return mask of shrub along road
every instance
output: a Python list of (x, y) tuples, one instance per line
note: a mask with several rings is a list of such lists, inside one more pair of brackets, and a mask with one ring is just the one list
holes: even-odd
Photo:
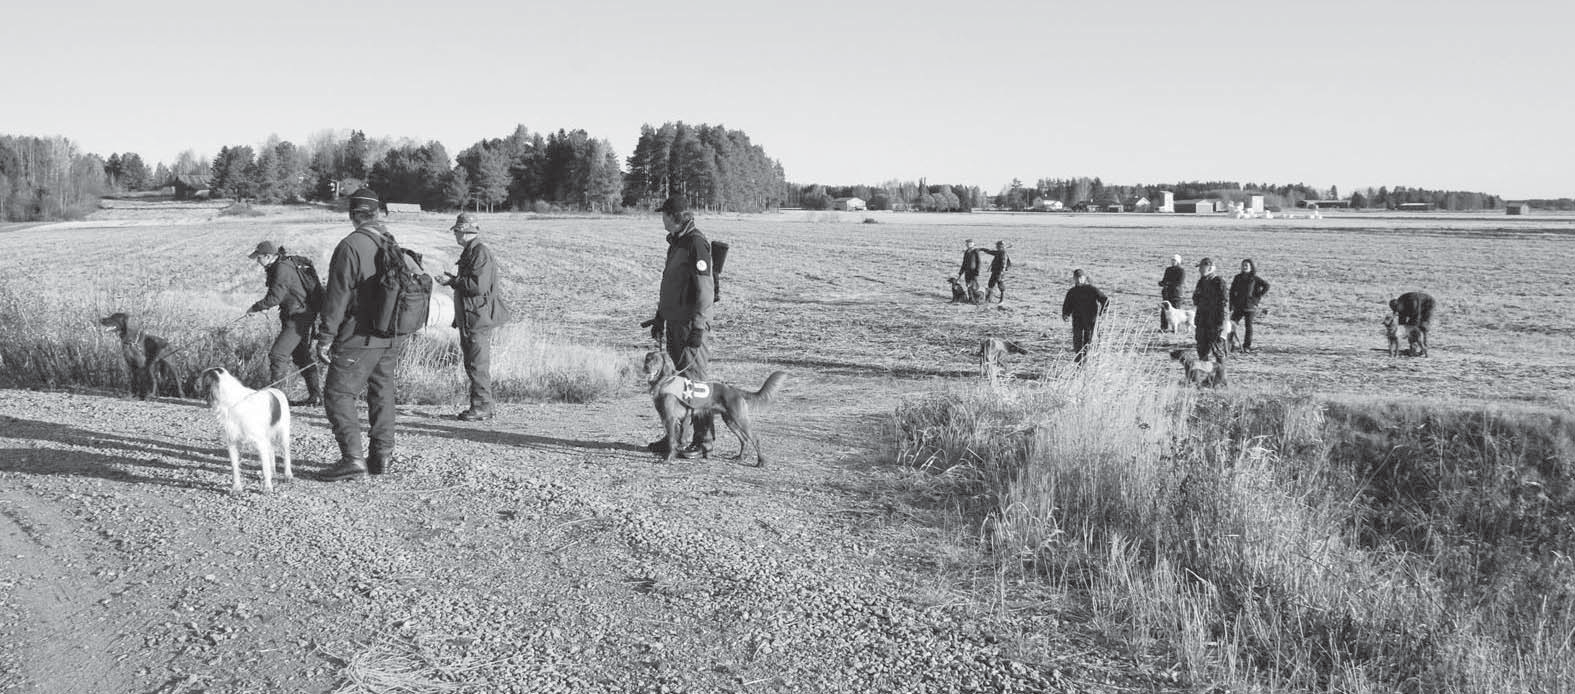
[[(945, 500), (927, 497), (922, 481), (878, 460), (881, 425), (903, 391), (933, 388), (933, 383), (866, 376), (820, 376), (799, 369), (759, 425), (772, 466), (760, 470), (719, 458), (662, 465), (642, 448), (659, 427), (640, 389), (597, 405), (504, 405), (495, 421), (473, 424), (454, 420), (450, 408), (401, 407), (397, 474), (357, 484), (313, 481), (335, 450), (320, 411), (295, 412), (297, 481), (262, 495), (255, 458), (246, 461), (244, 494), (228, 494), (229, 469), (211, 414), (197, 401), (138, 402), (110, 394), (0, 390), (0, 656), (0, 692), (270, 692), (399, 691), (723, 692), (728, 691), (1162, 691), (1173, 686), (1168, 663), (1100, 647), (1078, 606), (1041, 588), (998, 579)], [(737, 383), (758, 388), (768, 365), (729, 364)], [(718, 450), (731, 456), (737, 441), (723, 432)]]

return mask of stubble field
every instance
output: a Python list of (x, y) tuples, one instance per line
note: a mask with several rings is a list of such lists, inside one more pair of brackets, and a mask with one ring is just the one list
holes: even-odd
[[(1568, 411), (1575, 405), (1568, 259), (1575, 256), (1575, 218), (1348, 215), (1311, 219), (1244, 220), (1143, 215), (930, 215), (790, 213), (700, 218), (702, 230), (731, 245), (714, 332), (715, 378), (754, 388), (773, 369), (790, 373), (785, 396), (760, 425), (777, 465), (760, 471), (719, 462), (658, 468), (642, 447), (658, 428), (637, 383), (590, 404), (509, 402), (497, 421), (475, 425), (452, 420), (461, 403), (409, 403), (400, 409), (401, 476), (342, 487), (302, 479), (269, 498), (254, 493), (225, 496), (227, 469), (209, 415), (193, 400), (138, 404), (108, 386), (55, 381), (53, 390), (0, 390), (0, 540), (4, 554), (0, 691), (377, 691), (365, 671), (387, 674), (405, 661), (413, 691), (456, 691), (1105, 691), (1186, 689), (1174, 659), (1106, 641), (1071, 597), (985, 570), (977, 535), (956, 525), (953, 501), (932, 498), (893, 462), (882, 430), (897, 405), (925, 394), (978, 388), (974, 351), (983, 335), (1011, 337), (1032, 350), (1007, 366), (1025, 380), (1063, 367), (1071, 338), (1059, 310), (1073, 268), (1083, 267), (1113, 300), (1109, 320), (1158, 363), (1191, 336), (1155, 334), (1159, 275), (1173, 252), (1187, 261), (1212, 256), (1228, 279), (1246, 257), (1272, 285), (1255, 341), (1260, 353), (1230, 360), (1233, 392)], [(269, 208), (262, 217), (219, 216), (217, 205), (120, 204), (83, 222), (0, 231), (0, 286), (14, 313), (0, 318), (8, 332), (48, 327), (61, 343), (113, 362), (113, 346), (91, 323), (114, 309), (142, 313), (178, 346), (235, 321), (262, 292), (262, 272), (244, 256), (264, 238), (321, 260), (349, 227), (340, 213)], [(523, 323), (570, 346), (633, 361), (649, 344), (638, 323), (652, 314), (664, 243), (655, 217), (559, 217), (483, 215), (484, 237), (504, 265), (505, 295)], [(951, 305), (944, 278), (955, 274), (964, 238), (985, 246), (1004, 239), (1014, 260), (1004, 305)], [(1439, 300), (1430, 358), (1388, 358), (1379, 324), (1389, 297), (1424, 289)], [(444, 214), (391, 218), (390, 229), (438, 270), (456, 257)], [(333, 446), (320, 413), (299, 411), (295, 451), (304, 477), (330, 462)], [(255, 317), (233, 329), (262, 341), (272, 328)]]

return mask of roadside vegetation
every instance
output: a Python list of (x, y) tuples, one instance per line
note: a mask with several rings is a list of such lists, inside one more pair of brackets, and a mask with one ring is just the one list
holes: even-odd
[(1407, 692), (1558, 692), (1575, 678), (1575, 423), (1567, 414), (1378, 400), (1331, 401), (1304, 394), (1201, 392), (1177, 384), (1172, 370), (1139, 353), (1142, 331), (1129, 325), (1114, 328), (1084, 369), (1053, 367), (1040, 379), (918, 398), (900, 407), (890, 421), (890, 443), (901, 463), (923, 470), (958, 502), (958, 523), (980, 528), (1003, 579), (1043, 581), (1080, 598), (1092, 628), (1139, 651), (1172, 657), (1192, 685), (1278, 691)]

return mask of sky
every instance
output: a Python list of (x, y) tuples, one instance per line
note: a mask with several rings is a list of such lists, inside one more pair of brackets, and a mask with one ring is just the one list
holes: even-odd
[(249, 3), (149, 0), (127, 3), (54, 0), (11, 4), (0, 27), (0, 59), (9, 67), (0, 98), (0, 135), (65, 136), (84, 153), (138, 153), (150, 166), (189, 150), (210, 158), (221, 146), (260, 145), (272, 136), (305, 145), (326, 131), (363, 130), (369, 137), (441, 142), (451, 155), (483, 139), (507, 136), (521, 123), (534, 132), (583, 129), (628, 156), (643, 124), (707, 123), (744, 131), (798, 183), (844, 185), (922, 178), (998, 191), (1015, 179), (1098, 176), (1108, 185), (1207, 180), (1338, 186), (1341, 192), (1386, 185), (1486, 192), (1510, 199), (1575, 197), (1575, 90), (1565, 83), (1575, 65), (1568, 32), (1575, 26), (1575, 2), (1402, 0), (1298, 4), (1201, 0), (1194, 2), (968, 2), (827, 0), (769, 3), (710, 0), (528, 2), (277, 0)]

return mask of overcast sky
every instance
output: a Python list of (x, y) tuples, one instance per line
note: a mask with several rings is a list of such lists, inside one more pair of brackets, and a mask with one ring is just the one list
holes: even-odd
[(1341, 187), (1399, 185), (1496, 193), (1507, 198), (1575, 196), (1575, 90), (1566, 83), (1575, 65), (1575, 2), (1331, 1), (1296, 5), (1258, 2), (886, 2), (810, 0), (778, 4), (712, 0), (518, 2), (273, 0), (249, 2), (47, 0), (9, 4), (0, 27), (0, 56), (7, 68), (0, 99), (0, 135), (65, 135), (87, 153), (137, 152), (151, 165), (190, 149), (210, 158), (223, 145), (259, 145), (272, 134), (299, 143), (326, 129), (360, 129), (370, 136), (438, 140), (452, 153), (523, 124), (534, 131), (582, 128), (628, 156), (642, 124), (681, 120), (742, 130), (784, 165), (789, 181), (852, 185), (896, 178), (977, 185), (993, 193), (1015, 178), (1094, 176), (1119, 184), (1221, 179)]

